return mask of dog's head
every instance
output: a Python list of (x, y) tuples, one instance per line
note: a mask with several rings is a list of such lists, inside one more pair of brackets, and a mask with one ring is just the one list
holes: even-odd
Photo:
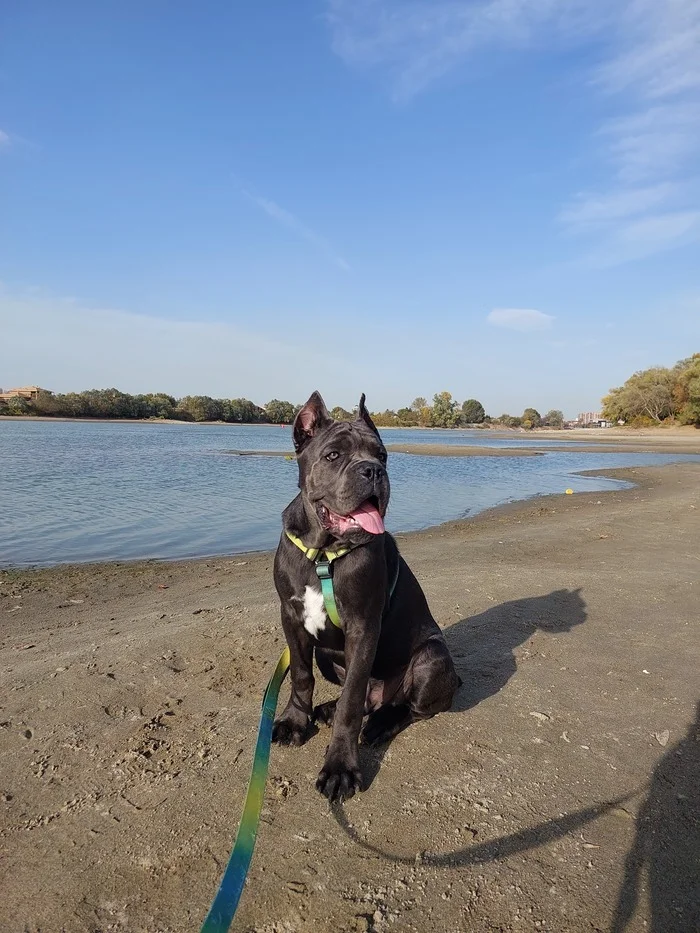
[(387, 454), (378, 432), (365, 406), (365, 395), (361, 397), (355, 421), (336, 421), (330, 415), (320, 394), (315, 391), (298, 414), (294, 422), (293, 437), (299, 468), (299, 484), (309, 514), (327, 533), (354, 543), (362, 543), (385, 530), (383, 521), (389, 501), (390, 487), (386, 469)]

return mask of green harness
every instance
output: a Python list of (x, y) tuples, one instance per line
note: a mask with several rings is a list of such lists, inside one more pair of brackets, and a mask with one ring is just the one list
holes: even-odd
[[(343, 547), (336, 551), (316, 548), (308, 548), (300, 538), (286, 531), (287, 538), (294, 544), (314, 563), (316, 573), (320, 581), (325, 610), (330, 620), (336, 627), (341, 628), (340, 617), (336, 603), (331, 572), (331, 564), (337, 559), (344, 556), (354, 549), (354, 546)], [(398, 579), (400, 568), (400, 560), (397, 558), (395, 573), (389, 588), (388, 603), (391, 601)], [(320, 555), (324, 555), (323, 559)]]
[[(333, 561), (344, 556), (351, 551), (353, 547), (344, 547), (336, 551), (307, 547), (300, 538), (286, 531), (287, 536), (291, 542), (295, 544), (315, 566), (316, 573), (320, 581), (325, 610), (330, 620), (336, 627), (341, 628), (340, 618), (336, 602), (330, 569)], [(324, 558), (319, 557), (323, 554)]]

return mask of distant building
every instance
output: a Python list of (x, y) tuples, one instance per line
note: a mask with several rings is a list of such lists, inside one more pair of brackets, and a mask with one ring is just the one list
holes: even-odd
[(575, 422), (570, 423), (570, 427), (610, 427), (615, 426), (613, 422), (604, 418), (601, 412), (586, 412), (579, 414)]
[(9, 389), (6, 391), (0, 391), (0, 401), (7, 401), (10, 399), (18, 397), (28, 400), (36, 400), (38, 396), (39, 392), (46, 391), (37, 386), (28, 386), (24, 387)]

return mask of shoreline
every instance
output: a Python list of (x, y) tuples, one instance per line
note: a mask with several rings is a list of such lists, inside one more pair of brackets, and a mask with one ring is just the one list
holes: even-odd
[[(622, 426), (606, 428), (571, 428), (559, 429), (543, 427), (528, 430), (523, 428), (510, 428), (500, 425), (493, 427), (476, 425), (471, 427), (461, 426), (450, 428), (414, 425), (385, 425), (378, 428), (380, 432), (393, 431), (467, 432), (471, 434), (478, 432), (501, 438), (515, 437), (537, 437), (560, 438), (564, 441), (584, 438), (628, 440), (633, 441), (640, 437), (648, 437), (657, 439), (690, 438), (697, 437), (700, 444), (700, 427), (676, 424), (666, 426), (662, 424), (637, 428)], [(0, 415), (0, 422), (48, 422), (79, 423), (83, 422), (107, 424), (113, 423), (136, 424), (167, 424), (201, 426), (224, 425), (232, 427), (291, 428), (291, 423), (250, 422), (202, 421), (161, 418), (104, 418), (30, 415)]]
[[(451, 712), (412, 726), (384, 749), (362, 749), (361, 760), (368, 788), (332, 816), (313, 786), (329, 737), (325, 728), (301, 748), (273, 748), (256, 851), (237, 920), (242, 930), (312, 933), (373, 929), (365, 918), (380, 915), (396, 933), (439, 930), (540, 929), (610, 929), (618, 904), (631, 902), (636, 928), (659, 921), (665, 930), (697, 909), (695, 865), (698, 823), (696, 685), (700, 656), (697, 615), (700, 538), (700, 465), (685, 464), (595, 471), (637, 484), (631, 489), (539, 497), (490, 509), (477, 516), (395, 536), (448, 642), (463, 682)], [(185, 933), (201, 924), (226, 862), (241, 812), (264, 688), (284, 643), (269, 551), (192, 561), (73, 565), (0, 574), (0, 668), (5, 689), (0, 700), (0, 846), (5, 914), (38, 931), (104, 929)], [(644, 852), (663, 882), (639, 899), (625, 871), (631, 853)], [(333, 698), (338, 691), (318, 677), (316, 703)], [(42, 898), (35, 898), (35, 877), (42, 877)]]
[[(0, 583), (3, 574), (46, 571), (56, 568), (120, 566), (155, 563), (170, 565), (200, 561), (227, 560), (258, 554), (272, 554), (274, 549), (256, 551), (245, 550), (186, 557), (141, 557), (49, 563), (25, 563), (17, 565), (0, 562)], [(515, 457), (542, 456), (552, 450), (545, 448), (539, 450), (527, 449), (462, 447), (457, 445), (388, 445), (387, 451), (409, 455), (457, 457)], [(427, 530), (462, 522), (475, 522), (482, 516), (504, 509), (517, 508), (533, 501), (560, 497), (568, 501), (571, 497), (561, 493), (532, 494), (507, 503), (489, 507), (465, 518), (449, 519), (442, 523), (415, 531), (391, 532), (395, 537), (422, 533)], [(611, 467), (601, 469), (572, 471), (570, 475), (597, 476), (626, 480), (626, 473), (637, 475), (641, 467)], [(295, 454), (281, 451), (245, 451), (229, 450), (219, 452), (227, 455), (249, 457), (283, 457), (289, 460), (295, 459)], [(574, 493), (577, 497), (606, 495), (623, 490), (606, 490)], [(626, 449), (606, 451), (613, 453), (621, 452), (672, 453), (665, 450), (630, 451)], [(700, 451), (692, 448), (671, 451), (680, 454), (700, 455)], [(601, 452), (598, 448), (579, 452)], [(667, 465), (652, 468), (660, 469)]]
[[(497, 520), (501, 514), (510, 516), (522, 510), (527, 513), (535, 503), (568, 505), (572, 499), (598, 501), (599, 497), (630, 494), (642, 486), (638, 476), (648, 471), (669, 469), (676, 464), (666, 464), (655, 467), (624, 467), (575, 471), (579, 475), (599, 476), (633, 483), (632, 487), (580, 492), (572, 494), (560, 493), (538, 494), (493, 506), (466, 517), (451, 519), (416, 530), (389, 532), (397, 540), (405, 540), (424, 535), (431, 536), (445, 528), (456, 529), (486, 521)], [(176, 558), (147, 557), (128, 559), (102, 560), (0, 567), (0, 585), (4, 575), (15, 577), (24, 574), (94, 570), (114, 568), (136, 570), (156, 566), (175, 568), (181, 565), (190, 569), (200, 563), (229, 562), (246, 562), (255, 558), (273, 559), (276, 547), (258, 550), (245, 550), (228, 553)], [(700, 461), (698, 465), (700, 477)]]
[[(385, 449), (390, 453), (425, 456), (454, 456), (458, 457), (479, 456), (492, 456), (496, 457), (507, 456), (538, 456), (546, 451), (529, 448), (507, 448), (431, 444), (387, 444)], [(232, 449), (218, 452), (226, 455), (248, 457), (283, 457), (290, 460), (296, 459), (296, 455), (291, 451), (239, 450)]]

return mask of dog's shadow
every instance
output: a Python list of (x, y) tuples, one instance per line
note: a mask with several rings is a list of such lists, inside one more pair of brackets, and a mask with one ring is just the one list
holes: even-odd
[[(560, 589), (546, 595), (511, 601), (494, 606), (475, 616), (462, 619), (443, 631), (462, 683), (454, 698), (451, 713), (459, 713), (467, 711), (500, 691), (517, 672), (517, 664), (515, 650), (526, 643), (538, 630), (553, 635), (567, 633), (587, 619), (586, 604), (579, 589), (574, 590)], [(365, 787), (369, 787), (376, 777), (390, 743), (377, 747), (362, 747), (361, 752)]]

